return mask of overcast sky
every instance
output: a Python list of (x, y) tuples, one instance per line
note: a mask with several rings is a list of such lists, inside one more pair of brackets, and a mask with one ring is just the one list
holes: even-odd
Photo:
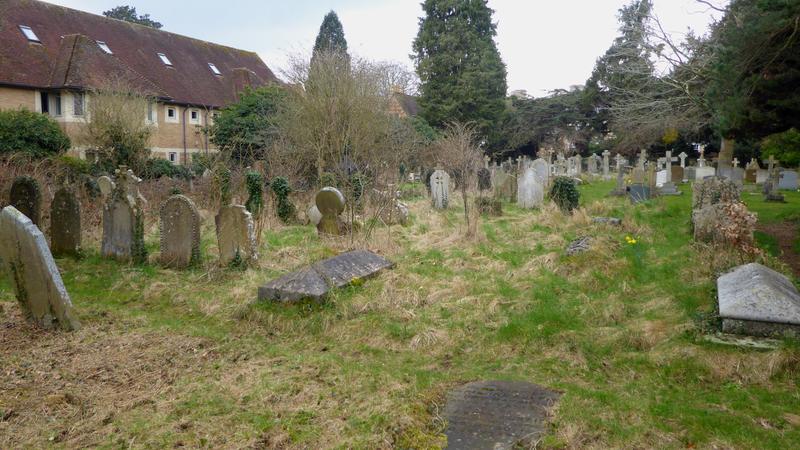
[[(342, 22), (351, 52), (370, 59), (397, 61), (413, 67), (409, 56), (422, 11), (419, 0), (171, 0), (48, 0), (54, 3), (98, 14), (120, 4), (129, 4), (164, 24), (164, 30), (256, 52), (278, 75), (286, 63), (288, 53), (309, 53), (323, 17), (331, 8), (337, 12)], [(617, 34), (616, 10), (631, 0), (489, 0), (490, 7), (495, 10), (494, 19), (498, 24), (497, 42), (502, 57), (507, 66), (509, 90), (522, 89), (535, 96), (545, 95), (547, 91), (584, 83), (590, 75), (597, 57), (603, 54)], [(654, 0), (656, 12), (670, 32), (682, 37), (690, 27), (701, 35), (712, 20), (712, 11), (693, 0)], [(717, 5), (725, 0), (716, 0)]]

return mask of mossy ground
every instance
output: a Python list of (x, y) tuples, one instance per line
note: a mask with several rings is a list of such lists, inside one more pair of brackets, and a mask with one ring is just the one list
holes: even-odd
[[(271, 278), (344, 249), (344, 243), (318, 239), (312, 227), (274, 225), (265, 235), (259, 267), (245, 271), (216, 269), (213, 226), (208, 220), (203, 229), (204, 265), (182, 273), (153, 266), (128, 266), (101, 259), (92, 249), (83, 260), (61, 259), (57, 261), (84, 329), (73, 333), (41, 332), (24, 323), (8, 280), (0, 280), (0, 448), (38, 447), (231, 448), (429, 448), (443, 445), (441, 411), (447, 390), (461, 383), (482, 379), (526, 380), (564, 392), (541, 448), (790, 448), (800, 443), (800, 344), (787, 341), (774, 351), (754, 351), (708, 343), (702, 337), (715, 328), (715, 278), (721, 272), (749, 259), (691, 242), (690, 192), (633, 206), (623, 199), (606, 197), (614, 183), (597, 183), (581, 187), (581, 209), (566, 217), (551, 206), (527, 212), (505, 203), (503, 217), (482, 219), (478, 238), (465, 239), (459, 204), (444, 212), (433, 212), (425, 199), (411, 201), (411, 225), (378, 230), (368, 245), (396, 262), (397, 268), (361, 285), (339, 290), (324, 304), (253, 304), (258, 286)], [(769, 217), (796, 213), (800, 196), (789, 192), (787, 205), (763, 204), (748, 198), (750, 208)], [(592, 250), (570, 258), (563, 251), (572, 239), (586, 235), (593, 237)], [(591, 223), (591, 216), (623, 217), (623, 227)], [(781, 262), (767, 254), (760, 261), (786, 272)], [(155, 257), (158, 235), (147, 234), (148, 251)]]

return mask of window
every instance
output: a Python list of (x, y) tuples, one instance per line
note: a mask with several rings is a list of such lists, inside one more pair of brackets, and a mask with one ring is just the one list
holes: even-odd
[(172, 66), (172, 64), (169, 58), (163, 53), (157, 53), (157, 54), (163, 63), (168, 66)]
[(84, 106), (85, 98), (83, 93), (75, 92), (73, 95), (73, 115), (78, 116), (84, 116)]
[(194, 124), (200, 124), (200, 115), (198, 110), (191, 110), (190, 113), (190, 122)]
[(217, 67), (216, 68), (215, 64), (209, 62), (208, 65), (212, 72), (216, 75), (220, 76), (221, 74), (221, 73)]
[(102, 50), (108, 54), (113, 54), (113, 53), (108, 45), (103, 41), (96, 41), (98, 45)]
[(176, 118), (176, 112), (174, 108), (168, 108), (168, 117), (172, 119)]
[(22, 32), (28, 40), (32, 42), (41, 43), (40, 39), (38, 37), (33, 30), (29, 27), (24, 25), (20, 25), (19, 27)]
[(165, 122), (170, 123), (179, 123), (180, 120), (178, 115), (178, 111), (176, 107), (172, 106), (167, 106), (166, 109), (165, 118)]
[(53, 94), (52, 98), (54, 105), (53, 111), (55, 116), (61, 116), (62, 114), (61, 94)]
[(41, 92), (40, 95), (41, 112), (44, 114), (49, 114), (49, 94), (46, 92)]
[(177, 162), (177, 152), (169, 152), (168, 157), (170, 162), (175, 163)]
[(155, 114), (155, 110), (153, 106), (153, 103), (148, 102), (147, 107), (147, 115), (146, 117), (148, 122), (153, 123), (157, 122), (156, 121)]

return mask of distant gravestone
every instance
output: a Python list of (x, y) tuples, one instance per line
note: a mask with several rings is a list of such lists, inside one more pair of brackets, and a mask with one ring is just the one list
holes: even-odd
[(633, 184), (628, 187), (628, 196), (632, 203), (638, 203), (649, 200), (651, 197), (651, 192), (650, 187), (643, 184)]
[(492, 187), (491, 176), (491, 172), (486, 168), (480, 168), (477, 173), (478, 183), (478, 187), (480, 191), (489, 191)]
[(230, 205), (221, 207), (215, 219), (219, 251), (219, 261), (221, 266), (226, 267), (237, 261), (245, 265), (258, 259), (255, 232), (252, 216), (243, 205)]
[(542, 186), (546, 188), (549, 186), (550, 169), (549, 165), (546, 160), (540, 158), (533, 161), (531, 167), (535, 172), (537, 178)]
[(723, 323), (723, 332), (761, 336), (800, 336), (800, 294), (792, 282), (784, 275), (757, 263), (740, 266), (717, 279), (717, 285), (720, 317)]
[(343, 234), (344, 230), (344, 226), (340, 218), (340, 214), (345, 210), (345, 200), (344, 196), (338, 189), (331, 187), (325, 187), (319, 191), (315, 197), (315, 203), (317, 208), (321, 215), (321, 218), (316, 228), (320, 234), (324, 234), (337, 236)]
[(64, 187), (55, 192), (50, 214), (51, 223), (50, 228), (51, 250), (54, 256), (70, 255), (74, 256), (79, 254), (81, 245), (81, 224), (80, 205), (74, 192), (71, 188)]
[(798, 175), (797, 171), (789, 170), (783, 170), (780, 174), (780, 178), (778, 186), (778, 189), (785, 190), (790, 190), (794, 191), (798, 190)]
[(449, 449), (497, 449), (532, 448), (546, 432), (549, 412), (561, 396), (558, 393), (530, 383), (509, 381), (478, 381), (461, 386), (449, 393), (444, 411), (447, 426), (445, 432)]
[(179, 269), (188, 267), (199, 263), (201, 258), (200, 251), (200, 216), (193, 202), (188, 198), (182, 195), (172, 195), (162, 206), (160, 212), (160, 257), (161, 263), (165, 266)]
[(41, 192), (39, 184), (35, 179), (29, 176), (22, 176), (15, 179), (11, 187), (9, 197), (9, 205), (13, 206), (32, 221), (34, 225), (40, 226), (41, 198)]
[(97, 179), (97, 183), (100, 190), (102, 196), (104, 200), (111, 196), (113, 192), (115, 187), (115, 183), (111, 179), (110, 177), (106, 176), (101, 176)]
[(645, 182), (645, 170), (638, 167), (637, 167), (633, 169), (632, 174), (632, 183), (635, 184), (644, 184)]
[(716, 175), (716, 168), (709, 166), (700, 166), (695, 168), (695, 180), (700, 181), (708, 177), (712, 177)]
[(756, 172), (756, 184), (760, 185), (765, 183), (769, 178), (769, 171), (766, 169), (758, 169)]
[(450, 180), (450, 176), (444, 170), (436, 170), (431, 177), (430, 184), (432, 196), (432, 204), (435, 209), (445, 209), (449, 206)]
[(540, 182), (533, 167), (526, 169), (518, 183), (517, 203), (520, 208), (529, 209), (540, 206), (544, 200), (544, 187)]
[(67, 330), (79, 329), (80, 324), (74, 316), (70, 299), (44, 236), (36, 225), (27, 217), (11, 205), (0, 211), (0, 265), (13, 282), (17, 298), (27, 317), (39, 326), (47, 329), (57, 327)]
[(602, 152), (603, 175), (604, 179), (608, 179), (610, 175), (610, 163), (609, 159), (611, 154), (610, 151), (606, 150)]
[(680, 166), (671, 166), (671, 181), (674, 183), (680, 183), (684, 181), (684, 168)]
[(355, 250), (319, 262), (283, 276), (268, 283), (258, 289), (258, 299), (262, 301), (295, 302), (307, 299), (322, 300), (332, 288), (340, 288), (371, 277), (386, 269), (393, 267), (393, 263), (374, 253), (364, 250)]
[(656, 187), (661, 187), (669, 181), (670, 181), (671, 177), (671, 173), (670, 173), (666, 170), (661, 170), (656, 173)]

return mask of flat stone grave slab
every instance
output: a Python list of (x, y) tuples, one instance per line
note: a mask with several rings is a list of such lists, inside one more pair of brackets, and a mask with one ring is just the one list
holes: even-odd
[(719, 277), (717, 281), (719, 309), (723, 324), (723, 332), (759, 336), (782, 336), (789, 335), (800, 336), (800, 294), (797, 289), (787, 277), (758, 263), (751, 263), (738, 267), (730, 272)]
[(271, 281), (258, 289), (258, 297), (259, 301), (269, 300), (283, 302), (294, 302), (306, 299), (321, 300), (326, 296), (331, 289), (344, 287), (357, 280), (362, 280), (376, 275), (380, 272), (394, 266), (392, 262), (372, 252), (365, 250), (357, 250), (341, 254), (335, 257), (323, 260), (312, 265), (290, 273)]
[(448, 441), (447, 449), (459, 450), (512, 449), (519, 445), (527, 447), (537, 441), (545, 431), (549, 411), (558, 400), (561, 394), (531, 383), (502, 381), (478, 381), (461, 386), (449, 393), (444, 413), (447, 424), (445, 431)]
[(566, 251), (567, 256), (572, 256), (590, 250), (591, 246), (591, 237), (585, 236), (577, 239), (570, 243)]

